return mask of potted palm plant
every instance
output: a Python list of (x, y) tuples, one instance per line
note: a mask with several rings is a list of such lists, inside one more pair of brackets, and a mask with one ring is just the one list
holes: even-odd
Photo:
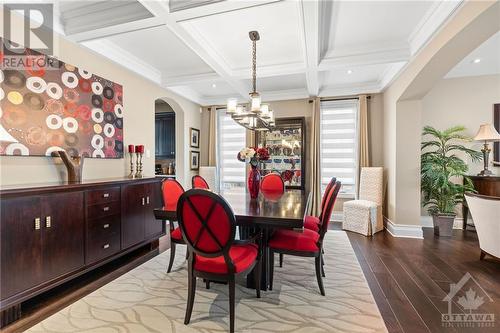
[[(436, 235), (445, 236), (451, 236), (453, 227), (453, 223), (456, 216), (455, 211), (456, 206), (463, 202), (465, 191), (475, 191), (472, 182), (466, 175), (468, 171), (468, 166), (456, 153), (467, 156), (473, 161), (481, 161), (481, 153), (472, 149), (466, 147), (462, 144), (473, 140), (464, 133), (465, 127), (461, 126), (457, 126), (441, 131), (429, 126), (425, 126), (422, 134), (424, 139), (421, 145), (421, 189), (423, 193), (423, 205), (433, 217), (434, 231)], [(462, 184), (456, 181), (461, 177), (465, 178)]]

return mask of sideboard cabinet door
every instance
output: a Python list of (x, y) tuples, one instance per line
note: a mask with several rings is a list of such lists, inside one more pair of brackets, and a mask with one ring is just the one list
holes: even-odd
[(21, 197), (23, 198), (5, 199), (1, 199), (1, 247), (0, 245), (1, 253), (1, 287), (0, 292), (2, 300), (29, 288), (35, 286), (43, 281), (42, 248), (42, 229), (41, 220), (42, 216), (41, 212), (40, 199), (37, 197)]
[(43, 246), (43, 260), (45, 276), (44, 279), (48, 280), (76, 270), (84, 265), (84, 237), (85, 231), (83, 199), (83, 192), (65, 193), (53, 194), (41, 197), (42, 214)]
[(145, 239), (144, 208), (146, 204), (146, 189), (144, 184), (134, 184), (130, 185), (126, 185), (122, 186), (122, 229), (122, 250), (139, 243)]
[(160, 236), (164, 232), (164, 228), (161, 221), (157, 220), (154, 215), (154, 209), (162, 207), (162, 203), (161, 184), (160, 182), (151, 183), (145, 184), (146, 190), (146, 194), (145, 219), (145, 237), (148, 239), (154, 236)]

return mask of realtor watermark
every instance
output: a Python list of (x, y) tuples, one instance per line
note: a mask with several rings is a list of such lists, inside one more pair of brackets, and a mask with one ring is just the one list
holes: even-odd
[(450, 284), (450, 291), (443, 300), (448, 303), (448, 312), (442, 315), (442, 327), (473, 328), (490, 328), (495, 327), (495, 314), (480, 309), (488, 302), (493, 302), (493, 300), (473, 277), (470, 273), (466, 273), (459, 282)]
[(54, 5), (51, 3), (24, 3), (4, 3), (1, 5), (2, 11), (2, 24), (3, 36), (0, 51), (1, 55), (0, 59), (1, 61), (0, 65), (2, 69), (13, 69), (32, 68), (36, 70), (41, 68), (48, 69), (55, 69), (54, 60), (51, 56), (55, 54), (54, 21)]

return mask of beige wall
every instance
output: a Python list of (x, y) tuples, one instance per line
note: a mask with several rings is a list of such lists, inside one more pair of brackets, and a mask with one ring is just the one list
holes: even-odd
[[(98, 75), (123, 85), (124, 113), (124, 146), (131, 144), (144, 144), (149, 154), (144, 155), (144, 173), (148, 176), (154, 175), (154, 121), (155, 99), (161, 98), (171, 105), (176, 113), (176, 121), (177, 139), (176, 148), (178, 153), (177, 160), (178, 177), (181, 182), (189, 184), (191, 173), (188, 167), (189, 150), (187, 146), (189, 127), (200, 127), (200, 119), (199, 106), (175, 94), (107, 59), (81, 46), (58, 37), (59, 47), (58, 58), (67, 63), (84, 68)], [(1, 156), (0, 161), (0, 179), (2, 184), (12, 184), (50, 182), (58, 181), (66, 178), (63, 165), (54, 165), (54, 159), (49, 157), (11, 157)], [(126, 176), (129, 171), (129, 159), (88, 159), (84, 161), (83, 179), (95, 179)]]
[(500, 3), (492, 1), (471, 1), (465, 3), (436, 35), (414, 58), (398, 77), (384, 92), (384, 164), (386, 169), (388, 182), (386, 215), (394, 224), (409, 225), (420, 225), (420, 174), (419, 170), (420, 158), (420, 138), (422, 110), (423, 106), (422, 99), (441, 78), (456, 64), (484, 41), (500, 29), (499, 11)]

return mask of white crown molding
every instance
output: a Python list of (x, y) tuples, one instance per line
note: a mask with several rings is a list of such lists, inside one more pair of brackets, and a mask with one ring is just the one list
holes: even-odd
[(384, 217), (385, 227), (388, 232), (394, 237), (403, 238), (408, 238), (423, 239), (423, 231), (421, 226), (417, 225), (410, 225), (396, 224), (389, 220), (388, 218)]
[(291, 100), (296, 99), (308, 98), (310, 96), (309, 95), (308, 91), (304, 88), (300, 88), (298, 89), (294, 89), (274, 91), (270, 91), (262, 92), (262, 100), (267, 102), (270, 101)]
[(125, 50), (113, 43), (107, 40), (93, 40), (95, 41), (84, 42), (82, 45), (126, 68), (127, 69), (136, 73), (157, 84), (161, 84), (162, 78), (161, 71), (152, 66)]
[[(304, 74), (306, 71), (306, 66), (304, 62), (300, 61), (301, 62), (284, 63), (280, 64), (266, 65), (258, 65), (258, 78), (277, 76), (289, 75), (296, 74)], [(249, 66), (247, 67), (232, 69), (231, 74), (234, 78), (241, 79), (251, 79), (251, 69)]]
[(203, 82), (219, 82), (224, 81), (218, 74), (214, 73), (202, 73), (198, 74), (176, 75), (164, 75), (162, 78), (162, 86), (170, 87), (171, 86), (181, 86), (193, 84)]
[(354, 95), (365, 93), (378, 93), (382, 90), (378, 81), (374, 81), (372, 82), (365, 82), (357, 84), (343, 85), (336, 85), (324, 86), (320, 91), (318, 96), (323, 97), (341, 96)]
[(382, 74), (380, 77), (379, 82), (380, 90), (382, 91), (389, 85), (405, 66), (408, 62), (398, 62), (400, 63), (395, 63), (390, 65)]
[(408, 39), (411, 55), (415, 55), (439, 30), (442, 25), (449, 19), (464, 2), (463, 0), (455, 1), (438, 1), (431, 6), (422, 19), (417, 25), (410, 35)]
[(191, 88), (187, 86), (168, 87), (162, 86), (166, 89), (170, 90), (179, 95), (201, 106), (209, 105), (211, 105), (206, 103), (206, 101), (203, 96), (201, 96), (198, 92)]
[[(344, 54), (348, 52), (341, 52), (345, 55), (340, 55), (332, 56), (322, 59), (319, 65), (319, 71), (325, 71), (337, 68), (344, 68), (356, 66), (361, 66), (392, 63), (405, 61), (409, 60), (410, 56), (409, 47), (400, 47), (398, 48), (391, 48), (379, 50), (374, 50), (371, 48), (367, 48), (363, 50), (358, 49), (356, 53)], [(342, 54), (339, 51), (338, 54)]]

